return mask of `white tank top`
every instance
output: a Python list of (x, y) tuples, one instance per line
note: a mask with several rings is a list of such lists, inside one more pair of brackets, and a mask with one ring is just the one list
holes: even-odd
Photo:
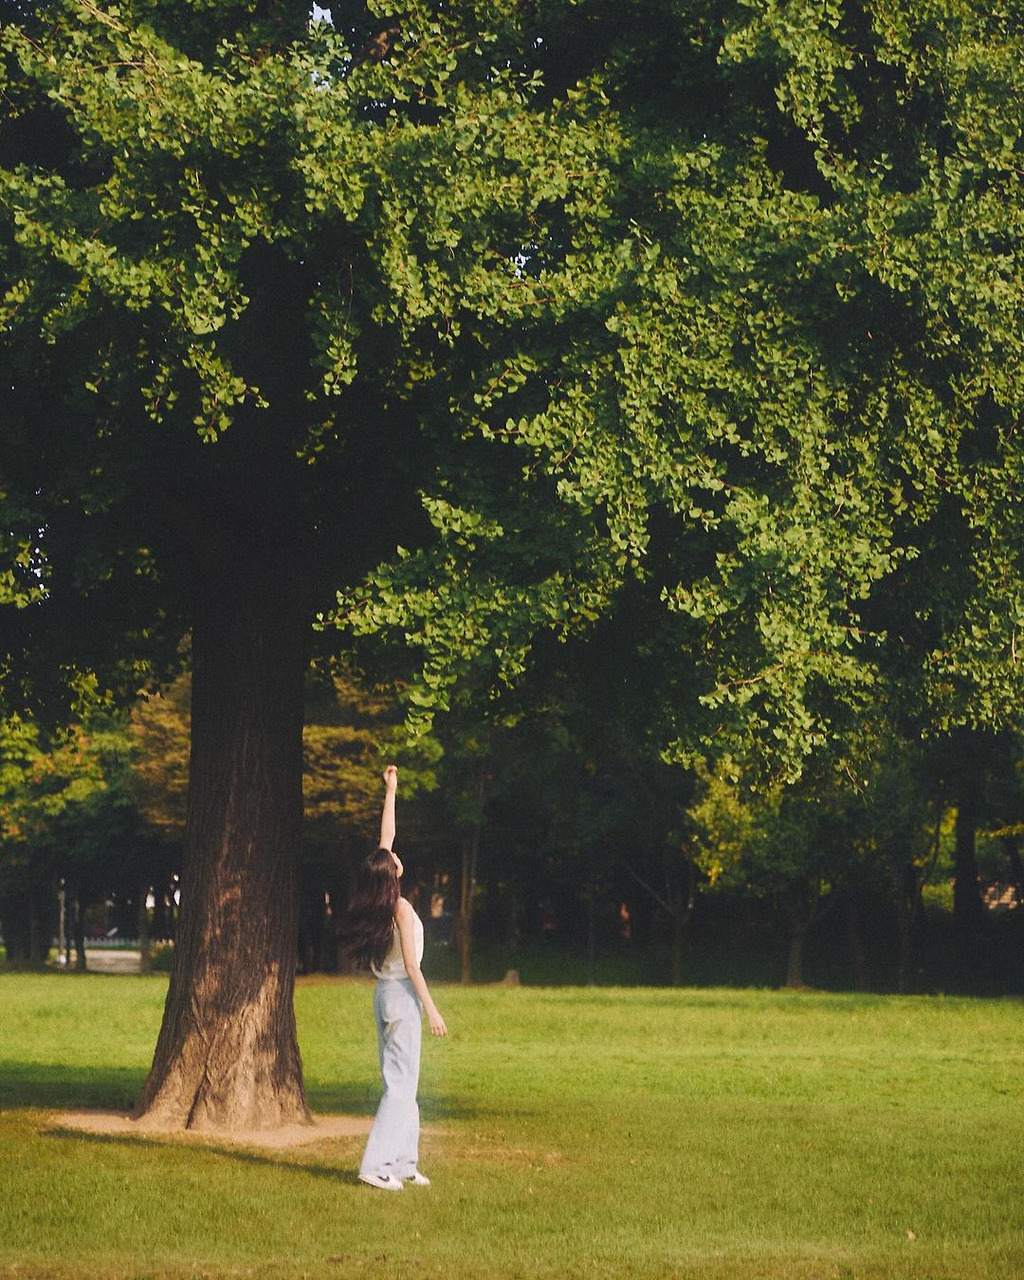
[[(400, 932), (396, 924), (393, 931), (392, 943), (381, 966), (371, 965), (372, 972), (379, 978), (390, 979), (399, 979), (409, 977), (403, 959)], [(422, 960), (424, 945), (424, 934), (422, 922), (413, 909), (412, 915), (414, 934), (414, 949), (418, 965)]]

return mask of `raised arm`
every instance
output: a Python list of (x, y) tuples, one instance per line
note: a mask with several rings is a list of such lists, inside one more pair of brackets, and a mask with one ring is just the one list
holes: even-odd
[(383, 776), (385, 784), (385, 795), (382, 814), (379, 847), (388, 850), (392, 850), (396, 832), (395, 807), (398, 775), (397, 766), (389, 765), (385, 770)]

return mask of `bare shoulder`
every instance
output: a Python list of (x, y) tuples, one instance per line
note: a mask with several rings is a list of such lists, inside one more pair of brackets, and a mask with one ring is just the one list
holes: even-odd
[(396, 919), (400, 921), (411, 919), (414, 913), (414, 909), (409, 901), (403, 897), (400, 897), (395, 910)]

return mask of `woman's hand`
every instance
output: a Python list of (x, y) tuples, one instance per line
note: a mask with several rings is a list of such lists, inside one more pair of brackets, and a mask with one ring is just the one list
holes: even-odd
[(435, 1008), (428, 1012), (428, 1020), (431, 1033), (436, 1036), (442, 1037), (447, 1034), (447, 1027), (445, 1021), (438, 1010)]
[(397, 768), (394, 764), (390, 764), (385, 769), (383, 773), (383, 778), (387, 792), (393, 792), (397, 790), (398, 774)]

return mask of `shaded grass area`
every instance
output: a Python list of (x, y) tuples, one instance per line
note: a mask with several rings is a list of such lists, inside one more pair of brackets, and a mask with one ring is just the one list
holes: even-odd
[[(422, 1165), (435, 1181), (430, 1190), (377, 1194), (354, 1181), (362, 1139), (342, 1138), (280, 1153), (156, 1139), (98, 1137), (55, 1130), (53, 1110), (81, 1106), (128, 1107), (143, 1080), (159, 1023), (165, 982), (155, 978), (6, 974), (0, 984), (0, 1270), (20, 1275), (485, 1276), (1024, 1277), (1020, 1211), (1024, 1019), (1015, 1002), (868, 997), (747, 991), (442, 988), (437, 993), (453, 1034), (424, 1045)], [(378, 1098), (368, 984), (311, 979), (296, 994), (301, 1041), (313, 1109), (371, 1114)]]

